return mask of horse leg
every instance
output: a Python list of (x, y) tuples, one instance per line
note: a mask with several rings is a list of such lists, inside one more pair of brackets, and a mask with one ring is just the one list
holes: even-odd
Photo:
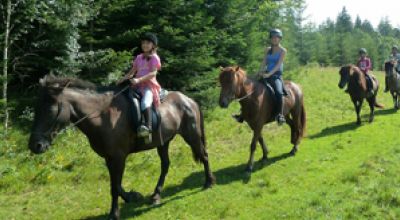
[(263, 151), (263, 155), (262, 160), (264, 161), (268, 160), (268, 151), (269, 153), (267, 146), (264, 141), (263, 137), (261, 135), (258, 140), (260, 145), (261, 145), (262, 151)]
[(164, 145), (157, 148), (157, 151), (161, 161), (161, 172), (156, 187), (152, 196), (153, 204), (160, 204), (161, 199), (161, 195), (160, 194), (164, 184), (165, 178), (168, 172), (170, 163), (168, 152), (169, 144), (169, 142), (168, 142), (164, 144)]
[(119, 214), (118, 201), (118, 197), (121, 193), (122, 189), (121, 185), (123, 172), (124, 172), (125, 164), (125, 158), (121, 158), (117, 157), (118, 158), (108, 158), (107, 157), (106, 162), (110, 177), (111, 193), (112, 198), (111, 209), (109, 215), (109, 219), (119, 219)]
[(369, 100), (368, 98), (368, 102), (370, 107), (370, 114), (369, 121), (370, 123), (373, 122), (374, 118), (374, 109), (376, 100), (376, 96), (372, 96)]
[(247, 164), (246, 171), (246, 172), (251, 173), (253, 169), (254, 159), (254, 153), (256, 148), (257, 140), (258, 140), (260, 136), (260, 132), (255, 132), (254, 130), (252, 141), (250, 147), (250, 156)]
[[(184, 139), (189, 146), (191, 147), (193, 155), (195, 160), (203, 163), (204, 170), (205, 176), (205, 181), (204, 188), (210, 188), (216, 181), (214, 176), (211, 171), (209, 164), (208, 155), (205, 144), (205, 139), (201, 138), (201, 137), (196, 130), (186, 130), (186, 132), (181, 134)], [(202, 132), (203, 134), (201, 135), (206, 135)]]
[(361, 125), (361, 119), (360, 114), (361, 108), (363, 101), (353, 101), (355, 107), (357, 118), (357, 124), (360, 125)]
[(294, 119), (290, 119), (288, 116), (286, 120), (288, 125), (290, 126), (291, 132), (291, 142), (293, 145), (293, 147), (290, 153), (293, 157), (296, 153), (298, 149), (298, 147), (299, 133), (296, 124), (295, 124), (297, 119), (294, 113), (291, 113), (293, 118)]

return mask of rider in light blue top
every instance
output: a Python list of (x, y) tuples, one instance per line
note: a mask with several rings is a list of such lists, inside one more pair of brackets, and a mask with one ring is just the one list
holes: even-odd
[(262, 80), (264, 84), (268, 84), (272, 86), (275, 92), (277, 108), (278, 113), (276, 117), (276, 122), (277, 120), (279, 126), (285, 123), (285, 118), (283, 112), (283, 94), (284, 96), (283, 87), (283, 82), (282, 78), (283, 68), (283, 63), (286, 53), (286, 49), (280, 45), (283, 36), (281, 30), (277, 29), (272, 29), (270, 32), (270, 42), (271, 46), (266, 49), (265, 54), (265, 58), (262, 64), (262, 68), (259, 73), (263, 78)]
[[(265, 59), (267, 64), (265, 71), (267, 72), (271, 72), (279, 62), (280, 60), (282, 51), (278, 51), (278, 52), (272, 54), (268, 53)], [(278, 71), (275, 72), (275, 74), (281, 76), (283, 71), (283, 62), (281, 62), (278, 68)]]
[[(277, 113), (276, 120), (280, 126), (285, 122), (285, 118), (283, 114), (283, 98), (284, 92), (282, 76), (283, 70), (283, 63), (286, 53), (286, 49), (281, 46), (280, 42), (283, 36), (281, 31), (278, 29), (272, 29), (269, 34), (271, 46), (266, 48), (261, 67), (259, 74), (263, 78), (262, 83), (271, 85), (275, 92), (277, 109)], [(243, 123), (243, 118), (241, 114), (233, 115), (233, 116), (238, 122)]]

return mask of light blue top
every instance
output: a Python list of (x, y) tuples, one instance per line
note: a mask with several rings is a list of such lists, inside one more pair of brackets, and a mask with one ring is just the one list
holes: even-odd
[[(275, 67), (278, 63), (280, 59), (282, 52), (282, 50), (278, 50), (280, 51), (270, 54), (270, 51), (267, 53), (266, 60), (266, 71), (269, 72), (275, 68)], [(282, 75), (283, 69), (283, 63), (282, 63), (279, 68), (278, 71), (273, 74), (273, 75), (275, 74)], [(271, 50), (273, 49), (269, 49)]]

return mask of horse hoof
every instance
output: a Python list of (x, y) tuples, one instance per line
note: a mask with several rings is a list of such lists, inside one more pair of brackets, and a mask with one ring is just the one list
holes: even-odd
[(245, 170), (245, 171), (247, 174), (251, 174), (253, 170), (253, 167), (251, 166), (247, 166)]
[(295, 156), (297, 152), (297, 150), (296, 149), (292, 149), (289, 154), (292, 156)]
[(131, 203), (131, 202), (140, 200), (144, 198), (142, 194), (138, 192), (132, 191), (127, 193), (127, 197), (123, 199), (125, 200), (124, 201), (127, 203)]
[(361, 125), (361, 121), (357, 121), (356, 123), (357, 125)]
[(109, 214), (108, 219), (111, 220), (119, 220), (120, 219), (119, 214), (119, 212), (113, 212)]
[(213, 183), (209, 182), (206, 182), (203, 187), (203, 189), (208, 189), (213, 187)]
[(160, 194), (156, 194), (152, 196), (152, 205), (160, 205), (161, 203), (161, 198)]
[(260, 160), (261, 164), (264, 165), (268, 164), (269, 160), (268, 162), (268, 158), (263, 156)]
[(209, 178), (206, 182), (203, 187), (203, 189), (207, 189), (211, 188), (216, 184), (216, 180), (214, 176), (213, 176)]

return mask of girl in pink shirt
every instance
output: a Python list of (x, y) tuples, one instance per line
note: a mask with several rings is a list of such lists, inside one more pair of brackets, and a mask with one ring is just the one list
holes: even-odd
[(157, 70), (158, 72), (161, 67), (160, 59), (156, 52), (157, 48), (158, 40), (155, 34), (151, 33), (146, 33), (141, 39), (141, 48), (143, 53), (139, 55), (134, 59), (131, 69), (124, 79), (130, 79), (131, 85), (133, 87), (140, 93), (142, 97), (141, 102), (141, 109), (144, 113), (145, 119), (145, 125), (141, 125), (138, 129), (138, 137), (149, 137), (151, 143), (152, 121), (152, 113), (151, 108), (154, 103), (155, 108), (160, 104), (160, 100), (159, 95), (161, 87), (160, 86), (156, 79)]
[(359, 59), (357, 63), (357, 65), (359, 68), (365, 75), (367, 79), (368, 95), (374, 95), (372, 83), (372, 79), (368, 73), (371, 68), (372, 68), (371, 61), (369, 57), (367, 57), (367, 51), (365, 48), (361, 48), (359, 51), (360, 58)]

